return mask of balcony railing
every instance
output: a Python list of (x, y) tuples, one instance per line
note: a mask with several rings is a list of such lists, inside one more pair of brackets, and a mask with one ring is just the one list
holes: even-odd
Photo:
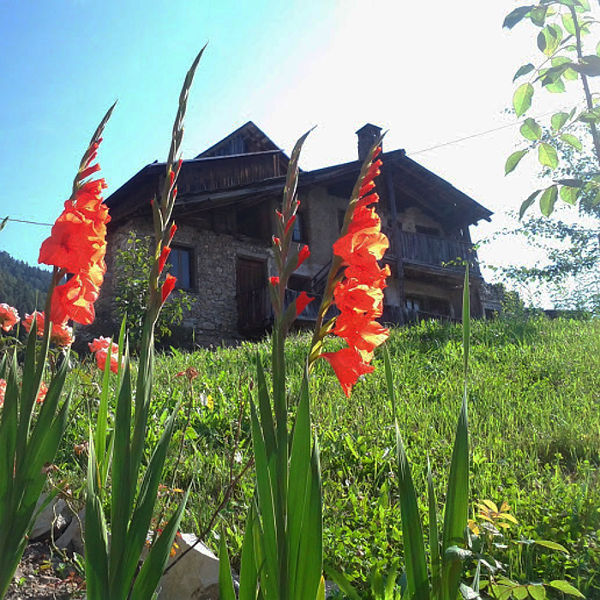
[(463, 270), (463, 261), (468, 261), (472, 273), (479, 273), (479, 267), (473, 244), (445, 238), (440, 238), (424, 234), (401, 231), (397, 236), (400, 246), (399, 253), (392, 245), (392, 254), (398, 255), (405, 261), (430, 266), (443, 267), (456, 270)]

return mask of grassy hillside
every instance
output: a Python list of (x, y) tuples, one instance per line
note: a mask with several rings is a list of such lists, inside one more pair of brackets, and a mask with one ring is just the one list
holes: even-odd
[[(562, 544), (570, 551), (568, 557), (526, 544), (512, 543), (497, 556), (510, 563), (509, 576), (533, 580), (567, 578), (590, 597), (600, 598), (600, 380), (600, 322), (538, 319), (526, 322), (474, 322), (469, 384), (472, 500), (508, 501), (519, 523), (512, 531), (512, 539), (549, 539)], [(325, 501), (325, 559), (354, 578), (364, 578), (372, 565), (388, 565), (402, 558), (402, 541), (395, 485), (392, 417), (385, 393), (383, 365), (376, 359), (376, 372), (357, 385), (350, 399), (346, 399), (324, 361), (320, 361), (311, 382), (314, 422), (320, 439)], [(180, 401), (180, 429), (186, 424), (187, 381), (175, 374), (192, 365), (201, 372), (194, 384), (194, 402), (183, 441), (178, 433), (173, 443), (170, 469), (174, 468), (180, 443), (184, 449), (174, 487), (184, 488), (191, 482), (194, 489), (182, 529), (203, 532), (230, 481), (241, 471), (249, 456), (248, 404), (257, 354), (265, 363), (268, 359), (268, 342), (231, 349), (203, 350), (190, 354), (176, 352), (158, 357), (151, 439), (159, 433), (169, 410)], [(428, 323), (394, 332), (388, 344), (392, 356), (398, 395), (400, 425), (425, 513), (424, 476), (428, 455), (431, 461), (441, 508), (462, 391), (462, 333), (459, 326)], [(62, 454), (61, 471), (78, 489), (85, 459), (74, 455), (71, 448), (87, 437), (86, 407), (94, 411), (98, 377), (83, 366), (84, 382), (76, 391), (76, 412)], [(239, 548), (247, 506), (252, 494), (252, 470), (246, 472), (207, 539), (214, 548), (221, 524)], [(297, 392), (308, 338), (299, 335), (288, 345), (288, 365), (292, 375), (292, 396)], [(171, 486), (171, 473), (164, 482)]]

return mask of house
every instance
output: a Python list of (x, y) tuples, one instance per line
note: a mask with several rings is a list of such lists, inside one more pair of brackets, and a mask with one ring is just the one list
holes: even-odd
[[(270, 240), (275, 229), (275, 209), (280, 206), (288, 161), (286, 154), (253, 123), (249, 122), (197, 156), (182, 163), (174, 218), (178, 226), (170, 259), (179, 286), (196, 299), (183, 324), (194, 331), (196, 343), (211, 344), (259, 335), (269, 328), (272, 318), (267, 287), (268, 277), (275, 272)], [(383, 260), (390, 265), (392, 274), (385, 292), (383, 322), (400, 324), (422, 317), (460, 319), (465, 259), (471, 265), (471, 304), (473, 317), (483, 316), (482, 295), (483, 282), (468, 227), (492, 216), (490, 211), (406, 155), (404, 150), (384, 151), (382, 172), (376, 181), (380, 200), (378, 211), (391, 245)], [(358, 155), (355, 161), (300, 173), (298, 193), (301, 203), (293, 234), (294, 242), (310, 244), (311, 255), (289, 281), (289, 299), (303, 290), (318, 295), (322, 293), (329, 266), (333, 241), (337, 239), (350, 193), (359, 173), (362, 159), (382, 130), (369, 123), (357, 131)], [(97, 309), (103, 320), (116, 321), (110, 299), (114, 297), (114, 252), (123, 245), (130, 231), (143, 235), (152, 235), (151, 197), (159, 195), (165, 176), (165, 163), (154, 163), (143, 168), (106, 200), (112, 219), (108, 232), (107, 275)], [(313, 318), (318, 304), (314, 301), (302, 316), (306, 322)]]

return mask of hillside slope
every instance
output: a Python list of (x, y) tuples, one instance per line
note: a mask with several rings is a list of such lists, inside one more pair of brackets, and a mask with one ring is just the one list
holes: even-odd
[(26, 313), (30, 313), (37, 308), (43, 308), (46, 294), (51, 278), (50, 272), (37, 267), (33, 267), (22, 261), (15, 259), (4, 251), (0, 251), (0, 301), (8, 304), (16, 308), (22, 317)]

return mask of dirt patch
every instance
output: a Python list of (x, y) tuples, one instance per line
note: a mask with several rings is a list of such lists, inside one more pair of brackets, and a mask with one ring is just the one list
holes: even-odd
[(28, 545), (6, 596), (4, 600), (80, 600), (85, 598), (85, 584), (73, 561), (56, 553), (51, 552), (49, 545), (44, 542), (37, 542)]

